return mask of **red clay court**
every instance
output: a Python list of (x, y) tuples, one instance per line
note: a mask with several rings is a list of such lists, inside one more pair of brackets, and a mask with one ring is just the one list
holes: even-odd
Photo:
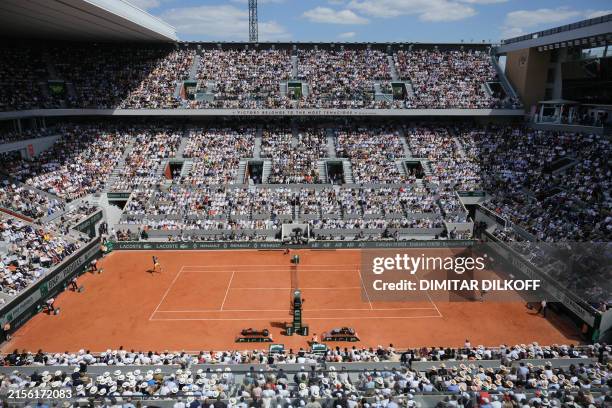
[[(50, 352), (76, 351), (82, 348), (98, 351), (120, 347), (148, 350), (182, 350), (186, 351), (267, 348), (267, 343), (235, 343), (234, 339), (242, 328), (270, 328), (275, 343), (283, 343), (288, 348), (307, 347), (307, 337), (281, 335), (282, 325), (290, 320), (290, 295), (293, 285), (299, 285), (304, 299), (303, 320), (313, 334), (341, 326), (354, 327), (362, 340), (358, 343), (328, 343), (331, 345), (370, 347), (392, 343), (398, 348), (429, 346), (462, 346), (467, 336), (473, 344), (492, 346), (538, 341), (543, 344), (579, 342), (578, 334), (572, 325), (553, 315), (547, 320), (526, 309), (523, 303), (435, 302), (429, 296), (418, 302), (374, 302), (364, 296), (360, 272), (360, 250), (317, 251), (313, 250), (292, 251), (292, 255), (299, 254), (302, 260), (293, 275), (289, 256), (280, 251), (235, 250), (217, 251), (115, 251), (98, 264), (105, 271), (101, 274), (86, 274), (78, 280), (86, 289), (81, 293), (66, 291), (56, 299), (62, 313), (52, 316), (40, 313), (23, 326), (3, 348), (3, 353), (14, 349), (43, 350)], [(163, 269), (162, 273), (150, 273), (153, 255), (158, 256)]]

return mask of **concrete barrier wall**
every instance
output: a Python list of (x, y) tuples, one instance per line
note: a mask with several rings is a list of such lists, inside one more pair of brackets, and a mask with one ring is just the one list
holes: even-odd
[[(296, 373), (304, 370), (310, 371), (312, 366), (316, 366), (319, 372), (325, 367), (328, 371), (333, 366), (338, 373), (344, 369), (352, 373), (357, 373), (365, 371), (400, 369), (406, 366), (399, 362), (389, 361), (385, 362), (355, 362), (319, 364), (306, 363), (300, 364), (277, 364), (272, 366), (265, 364), (197, 364), (189, 366), (192, 373), (200, 369), (214, 371), (220, 369), (230, 368), (233, 374), (247, 373), (252, 370), (256, 372), (282, 369), (286, 373)], [(447, 360), (445, 361), (412, 361), (411, 369), (420, 372), (426, 372), (443, 363), (447, 369), (458, 368), (462, 364), (468, 365), (472, 364), (486, 368), (498, 368), (501, 364), (501, 360), (473, 360), (455, 361)], [(119, 370), (123, 373), (136, 370), (143, 372), (150, 370), (161, 369), (163, 373), (171, 373), (182, 367), (178, 365), (149, 365), (103, 366), (90, 365), (87, 369), (88, 374), (98, 375)], [(566, 359), (561, 358), (557, 359), (527, 359), (513, 362), (512, 366), (518, 367), (521, 363), (542, 366), (550, 362), (552, 367), (566, 369), (572, 364), (577, 366), (581, 364), (587, 365), (595, 363), (597, 359), (581, 358)], [(74, 366), (20, 366), (16, 367), (2, 366), (0, 370), (1, 374), (9, 374), (16, 370), (22, 373), (29, 375), (34, 372), (63, 370), (69, 373), (74, 370)]]

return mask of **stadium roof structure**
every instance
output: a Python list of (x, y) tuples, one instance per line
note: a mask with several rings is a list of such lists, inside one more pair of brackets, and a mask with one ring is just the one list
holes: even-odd
[(0, 5), (0, 36), (22, 38), (80, 41), (122, 41), (173, 42), (178, 40), (175, 28), (156, 17), (146, 12), (124, 0), (1, 0)]
[(612, 41), (612, 14), (606, 15), (581, 21), (521, 36), (503, 40), (497, 49), (497, 53), (501, 54), (527, 48), (538, 48), (544, 50), (555, 48), (575, 46), (602, 46)]

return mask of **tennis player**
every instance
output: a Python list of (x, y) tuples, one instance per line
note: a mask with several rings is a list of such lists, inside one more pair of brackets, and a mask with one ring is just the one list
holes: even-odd
[(159, 260), (157, 256), (153, 256), (152, 258), (153, 262), (153, 272), (156, 272), (161, 273), (161, 266), (159, 262)]

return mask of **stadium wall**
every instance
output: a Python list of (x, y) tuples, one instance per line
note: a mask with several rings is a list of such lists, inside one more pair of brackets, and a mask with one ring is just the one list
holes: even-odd
[(0, 145), (0, 153), (3, 153), (15, 151), (20, 151), (22, 158), (30, 158), (41, 152), (50, 148), (61, 137), (58, 135), (44, 137), (31, 139), (29, 139), (1, 144)]
[(95, 212), (84, 220), (79, 223), (72, 228), (87, 235), (91, 238), (94, 238), (96, 234), (96, 227), (97, 223), (103, 219), (103, 210), (98, 210), (100, 211)]
[(30, 318), (40, 311), (45, 301), (63, 291), (68, 282), (75, 276), (77, 276), (85, 271), (92, 260), (100, 256), (100, 239), (98, 238), (91, 241), (84, 247), (70, 257), (26, 290), (5, 305), (0, 310), (0, 325), (4, 326), (5, 323), (10, 323), (11, 327), (11, 332), (17, 329), (27, 322)]
[(35, 117), (122, 117), (209, 117), (238, 116), (248, 117), (291, 116), (318, 117), (418, 117), (462, 117), (466, 118), (475, 117), (503, 117), (514, 118), (524, 116), (524, 109), (33, 109), (20, 111), (0, 112), (0, 120), (19, 119)]
[(588, 304), (567, 289), (563, 287), (549, 277), (535, 265), (531, 264), (509, 246), (488, 232), (485, 232), (486, 239), (494, 244), (489, 247), (512, 266), (517, 275), (530, 279), (537, 279), (542, 281), (544, 290), (550, 295), (550, 299), (554, 299), (560, 303), (576, 317), (589, 326), (589, 330), (590, 334), (598, 332), (602, 318), (601, 314)]
[(546, 78), (550, 59), (550, 51), (543, 51), (541, 52), (536, 49), (530, 48), (509, 52), (507, 56), (505, 73), (513, 87), (521, 97), (522, 102), (528, 112), (540, 101), (544, 99), (545, 95)]
[(296, 249), (355, 249), (414, 248), (463, 248), (473, 246), (476, 242), (473, 240), (414, 240), (410, 241), (314, 241), (304, 245), (289, 245), (278, 242), (181, 242), (160, 242), (138, 241), (126, 241), (108, 242), (107, 247), (109, 251), (116, 250), (202, 250), (253, 249), (257, 250), (268, 249), (283, 249), (287, 248)]
[(612, 309), (609, 309), (602, 315), (601, 322), (599, 326), (599, 341), (608, 343), (612, 342)]

